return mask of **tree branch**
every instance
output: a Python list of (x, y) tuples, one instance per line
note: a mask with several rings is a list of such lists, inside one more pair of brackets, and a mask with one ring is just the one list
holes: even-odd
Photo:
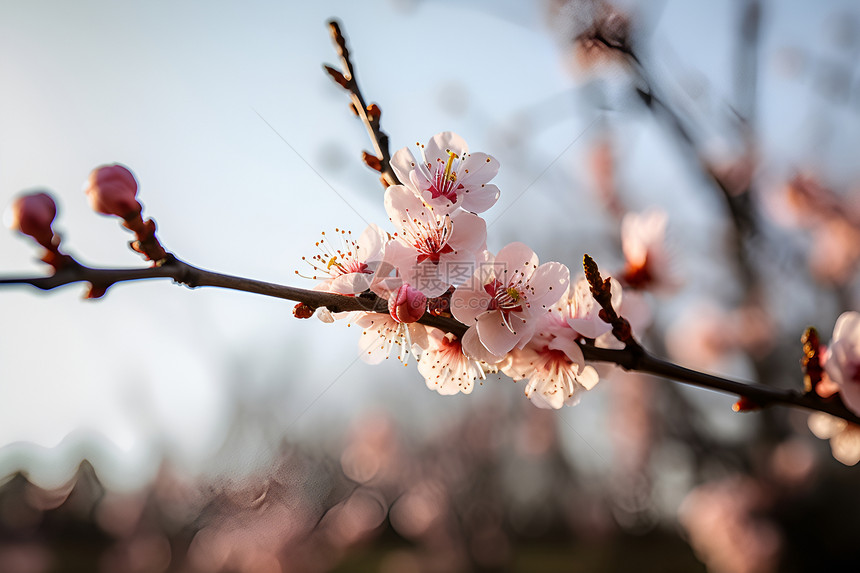
[[(162, 265), (144, 268), (91, 268), (75, 261), (49, 276), (37, 277), (0, 277), (0, 288), (18, 285), (28, 285), (45, 291), (80, 282), (88, 282), (101, 294), (117, 283), (149, 279), (170, 278), (175, 282), (193, 288), (208, 286), (246, 292), (303, 303), (314, 309), (324, 307), (333, 312), (357, 311), (379, 313), (388, 313), (387, 302), (371, 293), (351, 296), (299, 288), (204, 270), (184, 262), (170, 254)], [(653, 356), (636, 343), (620, 350), (599, 348), (590, 343), (580, 342), (584, 358), (589, 361), (614, 363), (626, 370), (647, 373), (686, 384), (747, 398), (758, 406), (785, 405), (825, 412), (859, 425), (860, 418), (846, 408), (837, 394), (825, 400), (812, 392), (804, 393), (737, 381), (689, 369)], [(418, 322), (462, 337), (468, 327), (454, 318), (426, 313)]]
[(367, 105), (358, 85), (345, 38), (336, 19), (328, 22), (334, 43), (342, 64), (342, 72), (326, 65), (325, 69), (332, 79), (350, 93), (352, 101), (352, 108), (365, 126), (376, 154), (375, 158), (365, 152), (364, 161), (368, 166), (381, 173), (381, 180), (385, 186), (401, 184), (390, 165), (389, 139), (387, 134), (381, 130), (380, 125), (381, 109), (375, 104)]

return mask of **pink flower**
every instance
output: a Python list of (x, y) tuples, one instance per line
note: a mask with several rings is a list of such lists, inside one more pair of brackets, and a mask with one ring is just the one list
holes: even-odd
[[(551, 310), (551, 315), (556, 316), (578, 335), (596, 340), (611, 331), (611, 326), (599, 317), (600, 307), (591, 293), (589, 284), (583, 276), (576, 283), (558, 302)], [(618, 282), (614, 280), (611, 283), (612, 301), (613, 307), (620, 312), (622, 296), (622, 291)]]
[(355, 324), (363, 328), (359, 343), (362, 352), (361, 356), (364, 361), (370, 364), (377, 364), (388, 358), (395, 345), (399, 346), (398, 359), (405, 365), (408, 361), (408, 356), (410, 352), (417, 358), (421, 349), (427, 348), (427, 328), (421, 324), (400, 322), (388, 315), (375, 313), (354, 313)]
[[(334, 245), (323, 232), (323, 238), (315, 244), (320, 252), (310, 258), (302, 257), (312, 268), (314, 274), (306, 278), (318, 280), (323, 279), (321, 283), (316, 286), (315, 290), (348, 295), (358, 294), (370, 288), (372, 277), (382, 258), (387, 238), (387, 234), (374, 224), (370, 224), (357, 241), (353, 239), (351, 232), (338, 229), (334, 231), (340, 237), (341, 246)], [(295, 272), (301, 276), (300, 271)]]
[(418, 370), (424, 377), (428, 388), (436, 391), (442, 395), (452, 395), (461, 392), (465, 394), (472, 393), (476, 379), (485, 379), (485, 374), (481, 363), (465, 355), (460, 341), (452, 334), (444, 333), (437, 329), (431, 329), (429, 334), (428, 347), (422, 354), (418, 364)]
[(138, 190), (138, 184), (132, 172), (127, 168), (119, 164), (112, 164), (99, 167), (93, 170), (84, 185), (84, 190), (89, 198), (91, 206), (98, 213), (120, 217), (126, 220), (132, 219), (140, 214), (142, 208), (136, 197)]
[(547, 312), (551, 306), (559, 300), (569, 287), (569, 269), (556, 261), (539, 265), (539, 259), (530, 248), (521, 243), (511, 243), (502, 249), (494, 259), (488, 253), (485, 262), (479, 265), (471, 281), (455, 290), (452, 297), (451, 310), (456, 319), (471, 326), (463, 338), (463, 347), (470, 356), (495, 364), (515, 347), (523, 347), (531, 337), (535, 329), (537, 317)]
[(580, 390), (591, 390), (599, 380), (598, 374), (593, 367), (585, 365), (581, 349), (572, 336), (574, 332), (568, 328), (559, 330), (542, 330), (532, 337), (524, 348), (512, 350), (510, 363), (501, 369), (514, 380), (528, 379), (524, 394), (539, 408), (558, 409), (565, 405), (574, 405), (579, 402), (581, 394)]
[(473, 269), (477, 253), (483, 249), (486, 239), (486, 224), (479, 216), (461, 210), (450, 214), (435, 209), (406, 187), (397, 185), (387, 188), (385, 195), (385, 207), (390, 219), (397, 229), (394, 240), (386, 247), (386, 259), (397, 270), (403, 281), (415, 287), (428, 297), (434, 297), (442, 294), (452, 285), (468, 277)]
[(495, 185), (487, 183), (498, 173), (499, 165), (495, 159), (484, 153), (469, 153), (467, 143), (453, 131), (436, 134), (425, 146), (419, 144), (422, 150), (422, 160), (418, 162), (408, 147), (397, 151), (392, 158), (391, 165), (401, 182), (434, 207), (447, 211), (460, 207), (475, 213), (484, 212), (495, 204), (499, 197), (499, 189)]
[(836, 322), (831, 340), (825, 355), (824, 367), (831, 380), (840, 386), (840, 393), (844, 403), (854, 414), (860, 414), (860, 313), (853, 311), (843, 313)]

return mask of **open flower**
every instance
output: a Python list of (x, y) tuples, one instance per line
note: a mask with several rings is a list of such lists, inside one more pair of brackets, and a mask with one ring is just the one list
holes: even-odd
[(451, 311), (458, 320), (470, 326), (463, 338), (464, 349), (470, 356), (492, 363), (498, 362), (515, 347), (523, 347), (531, 337), (535, 329), (537, 317), (548, 312), (549, 308), (560, 299), (569, 287), (569, 269), (556, 261), (540, 265), (537, 255), (527, 246), (521, 243), (511, 243), (502, 249), (495, 258), (488, 254), (484, 263), (479, 265), (471, 281), (456, 289), (452, 296)]
[[(568, 291), (551, 310), (550, 316), (556, 316), (575, 332), (577, 336), (581, 336), (593, 339), (597, 339), (610, 332), (612, 328), (610, 324), (599, 317), (600, 307), (592, 295), (588, 281), (583, 276)], [(612, 306), (617, 310), (621, 308), (622, 290), (618, 282), (614, 280), (611, 282)]]
[(433, 136), (426, 146), (418, 144), (422, 151), (422, 159), (418, 161), (408, 148), (399, 149), (391, 159), (391, 166), (400, 180), (430, 205), (448, 211), (459, 207), (475, 213), (484, 212), (495, 204), (499, 197), (499, 190), (496, 185), (487, 183), (498, 173), (499, 163), (492, 157), (483, 153), (469, 153), (467, 143), (454, 132), (443, 132)]
[(403, 281), (418, 289), (427, 297), (434, 297), (442, 294), (452, 285), (458, 284), (470, 276), (473, 271), (477, 253), (483, 249), (486, 241), (486, 224), (479, 216), (463, 211), (450, 213), (441, 212), (424, 202), (420, 197), (404, 186), (396, 185), (388, 188), (385, 194), (385, 207), (391, 221), (397, 229), (394, 240), (386, 247), (386, 259), (398, 272)]
[[(574, 340), (572, 329), (556, 329), (548, 328), (539, 330), (523, 349), (514, 349), (509, 363), (501, 370), (515, 380), (529, 379), (524, 392), (536, 407), (550, 409), (559, 409), (565, 405), (574, 405), (579, 402), (582, 390), (591, 390), (599, 380), (598, 374), (593, 367), (585, 365), (582, 352), (579, 346)], [(541, 323), (551, 319), (542, 316)]]
[(408, 356), (411, 352), (418, 359), (421, 350), (427, 347), (427, 327), (415, 322), (411, 323), (400, 322), (385, 314), (360, 312), (353, 314), (355, 324), (362, 327), (362, 334), (359, 341), (359, 346), (362, 351), (361, 357), (366, 363), (377, 364), (388, 358), (395, 346), (399, 347), (398, 352), (398, 358), (405, 366), (408, 361)]
[[(317, 290), (347, 295), (359, 294), (370, 288), (372, 277), (383, 256), (384, 248), (387, 241), (387, 234), (374, 224), (370, 224), (356, 242), (350, 231), (335, 229), (335, 233), (339, 238), (341, 245), (337, 247), (323, 231), (323, 238), (314, 245), (321, 251), (310, 258), (302, 257), (302, 260), (309, 264), (313, 270), (313, 274), (305, 278), (323, 281), (314, 288)], [(296, 273), (304, 277), (297, 269)]]
[(843, 313), (838, 319), (835, 325), (832, 338), (825, 355), (824, 366), (829, 378), (839, 386), (842, 399), (846, 406), (856, 414), (860, 414), (860, 313), (852, 311)]
[(437, 329), (431, 329), (428, 338), (428, 347), (422, 354), (418, 364), (418, 370), (424, 377), (428, 388), (436, 391), (442, 395), (451, 395), (459, 393), (468, 394), (472, 392), (476, 379), (485, 379), (485, 373), (481, 362), (471, 358), (464, 354), (460, 340), (450, 333), (444, 333)]
[[(614, 341), (611, 332), (611, 326), (599, 317), (600, 308), (592, 296), (587, 280), (583, 277), (568, 289), (567, 293), (545, 313), (538, 317), (535, 333), (524, 348), (513, 350), (510, 355), (510, 361), (502, 368), (503, 372), (515, 380), (529, 379), (524, 392), (536, 407), (558, 409), (565, 405), (575, 405), (579, 401), (582, 391), (592, 389), (599, 380), (597, 372), (593, 367), (585, 365), (583, 353), (575, 340), (582, 338), (597, 339), (601, 346), (611, 345)], [(621, 288), (613, 281), (613, 306), (621, 303)]]

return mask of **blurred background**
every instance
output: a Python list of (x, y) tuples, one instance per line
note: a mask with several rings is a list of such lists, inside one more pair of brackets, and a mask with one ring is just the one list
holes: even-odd
[[(626, 265), (622, 221), (631, 215), (663, 212), (668, 220), (664, 248), (658, 228), (648, 230), (666, 263), (632, 294), (645, 347), (690, 367), (786, 388), (802, 388), (800, 334), (812, 324), (826, 342), (840, 312), (860, 308), (860, 170), (855, 159), (860, 137), (860, 9), (855, 2), (671, 1), (646, 2), (378, 0), (364, 3), (53, 1), (0, 3), (0, 204), (7, 205), (23, 190), (50, 189), (58, 198), (64, 250), (96, 266), (140, 266), (117, 222), (92, 214), (80, 188), (92, 167), (121, 161), (137, 173), (145, 215), (156, 219), (164, 246), (191, 264), (216, 271), (312, 288), (293, 273), (323, 231), (387, 223), (378, 177), (360, 162), (369, 141), (344, 92), (324, 74), (322, 63), (339, 65), (325, 22), (340, 18), (365, 98), (379, 104), (393, 151), (449, 129), (500, 160), (500, 202), (486, 214), (489, 249), (524, 240), (545, 260), (563, 261), (576, 273), (586, 251), (608, 272), (622, 273)], [(467, 396), (444, 397), (428, 390), (413, 364), (365, 365), (359, 358), (356, 327), (292, 318), (292, 303), (244, 294), (153, 282), (116, 285), (103, 300), (85, 302), (80, 284), (44, 294), (21, 286), (0, 292), (0, 572), (573, 571), (855, 571), (858, 555), (860, 430), (817, 419), (791, 409), (733, 414), (735, 398), (601, 366), (601, 381), (577, 406), (556, 412), (535, 409), (509, 378), (493, 376)], [(46, 273), (31, 243), (0, 232), (0, 261), (5, 275)]]

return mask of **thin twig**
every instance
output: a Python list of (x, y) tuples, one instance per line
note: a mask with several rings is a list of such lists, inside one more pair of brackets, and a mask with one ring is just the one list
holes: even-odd
[(390, 164), (391, 159), (388, 135), (380, 129), (380, 108), (375, 104), (367, 105), (356, 80), (354, 67), (351, 61), (346, 39), (337, 20), (332, 20), (328, 22), (333, 40), (342, 63), (342, 72), (335, 69), (330, 66), (324, 66), (331, 78), (350, 93), (354, 110), (365, 126), (376, 154), (376, 162), (365, 156), (365, 162), (372, 168), (380, 172), (382, 181), (385, 186), (395, 185), (400, 183)]

